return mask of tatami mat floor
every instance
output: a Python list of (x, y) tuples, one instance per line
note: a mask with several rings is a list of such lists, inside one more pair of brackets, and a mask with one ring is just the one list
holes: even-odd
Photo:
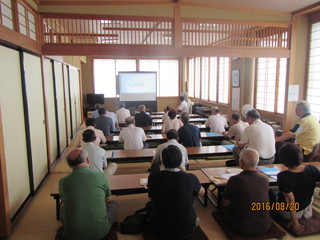
[[(33, 197), (15, 224), (10, 240), (51, 240), (55, 239), (55, 231), (60, 227), (61, 223), (55, 219), (56, 210), (55, 201), (50, 195), (51, 191), (57, 183), (61, 177), (67, 174), (71, 171), (67, 165), (64, 156), (73, 148), (72, 143), (57, 163), (52, 172), (46, 179), (38, 191), (35, 197)], [(200, 225), (204, 232), (205, 232), (209, 239), (219, 239), (223, 240), (227, 238), (213, 218), (211, 214), (216, 209), (210, 202), (207, 207), (203, 207), (199, 202), (198, 206), (197, 213), (200, 218)], [(119, 196), (112, 196), (112, 199), (118, 202), (119, 206), (119, 212), (116, 220), (121, 221), (127, 216), (133, 214), (138, 209), (143, 208), (148, 200), (147, 194), (133, 194), (135, 195)], [(142, 173), (147, 171), (150, 163), (131, 163), (129, 164), (119, 164), (119, 169), (117, 174)], [(190, 164), (190, 169), (198, 169), (202, 167), (214, 167), (225, 166), (225, 160), (192, 160)], [(142, 234), (138, 235), (124, 235), (118, 232), (118, 240), (139, 240), (143, 239)], [(303, 238), (302, 239), (314, 240), (320, 239), (320, 235)], [(287, 239), (295, 239), (289, 234), (287, 234)]]

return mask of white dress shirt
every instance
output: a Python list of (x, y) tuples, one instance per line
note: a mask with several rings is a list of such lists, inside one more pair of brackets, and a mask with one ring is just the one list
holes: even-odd
[(268, 159), (275, 155), (275, 141), (274, 132), (271, 126), (263, 122), (259, 119), (256, 119), (252, 124), (245, 128), (240, 142), (241, 144), (246, 143), (249, 148), (252, 148), (256, 150), (261, 158)]
[(217, 115), (213, 115), (209, 116), (205, 123), (206, 128), (207, 127), (210, 127), (210, 132), (213, 132), (221, 134), (221, 133), (225, 131), (225, 128), (229, 127), (228, 126), (226, 118), (220, 114), (215, 114)]
[(117, 118), (119, 122), (125, 122), (125, 119), (130, 116), (131, 116), (130, 113), (130, 111), (129, 110), (124, 108), (120, 108), (120, 109), (116, 111)]
[(179, 128), (183, 126), (183, 123), (179, 120), (181, 119), (174, 119), (166, 118), (162, 126), (162, 133), (167, 133), (170, 129), (174, 129), (178, 131)]
[(153, 158), (153, 163), (159, 162), (159, 161), (161, 162), (160, 169), (160, 170), (164, 170), (164, 166), (162, 162), (162, 153), (163, 149), (170, 145), (172, 145), (177, 146), (180, 150), (182, 154), (182, 162), (180, 166), (184, 167), (186, 169), (188, 163), (189, 163), (187, 150), (186, 149), (183, 145), (179, 143), (174, 139), (171, 139), (166, 142), (162, 144), (159, 145), (156, 150), (155, 154)]
[(75, 141), (77, 147), (84, 145), (82, 144), (86, 144), (82, 141), (82, 135), (85, 130), (90, 129), (94, 131), (95, 133), (96, 138), (94, 143), (98, 146), (99, 146), (101, 142), (104, 143), (106, 143), (106, 138), (101, 130), (97, 129), (92, 126), (88, 126), (88, 127), (82, 130), (80, 130)]
[(178, 108), (178, 110), (182, 111), (180, 112), (182, 113), (186, 112), (189, 113), (189, 110), (187, 102), (185, 100), (181, 102)]
[(240, 120), (239, 122), (230, 127), (229, 132), (228, 130), (227, 137), (231, 138), (234, 137), (236, 141), (240, 141), (243, 133), (246, 127), (247, 127), (250, 125), (246, 122), (244, 122)]
[(106, 112), (105, 116), (106, 116), (112, 119), (113, 127), (114, 129), (115, 127), (115, 123), (118, 123), (117, 115), (113, 112)]
[(136, 127), (132, 124), (130, 124), (127, 128), (123, 128), (120, 133), (119, 138), (119, 142), (122, 143), (123, 141), (124, 145), (124, 149), (142, 149), (144, 145), (143, 144), (147, 139), (147, 138), (143, 129), (139, 127)]

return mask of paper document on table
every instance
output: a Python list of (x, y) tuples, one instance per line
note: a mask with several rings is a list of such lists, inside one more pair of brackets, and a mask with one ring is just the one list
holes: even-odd
[(239, 168), (229, 168), (225, 170), (229, 173), (231, 173), (238, 174), (242, 172), (243, 170)]
[(280, 172), (278, 168), (270, 168), (258, 166), (257, 169), (264, 173), (265, 174), (269, 176), (275, 176)]
[(148, 182), (148, 178), (140, 178), (140, 185), (145, 186), (146, 186)]
[(237, 175), (237, 173), (228, 173), (226, 174), (222, 174), (218, 176), (225, 179), (228, 179), (233, 176)]

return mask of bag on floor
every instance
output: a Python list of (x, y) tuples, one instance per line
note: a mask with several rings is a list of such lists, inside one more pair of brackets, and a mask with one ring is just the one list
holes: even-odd
[(138, 234), (142, 232), (143, 230), (144, 225), (146, 221), (146, 215), (144, 212), (147, 210), (144, 208), (139, 210), (138, 210), (132, 215), (126, 217), (122, 223), (120, 223), (120, 232), (123, 234)]

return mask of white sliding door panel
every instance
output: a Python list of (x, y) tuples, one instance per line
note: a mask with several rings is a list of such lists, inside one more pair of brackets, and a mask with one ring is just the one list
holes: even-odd
[(64, 89), (63, 76), (63, 71), (62, 64), (58, 62), (54, 62), (55, 83), (56, 91), (56, 99), (58, 114), (59, 137), (60, 148), (60, 152), (61, 154), (63, 150), (67, 145), (66, 126), (65, 105)]
[(67, 131), (67, 135), (68, 143), (71, 138), (72, 134), (71, 133), (71, 124), (70, 107), (70, 95), (69, 82), (69, 78), (68, 69), (67, 65), (64, 65), (63, 68), (64, 80), (65, 98), (66, 106), (65, 104), (66, 112)]
[(2, 114), (2, 129), (4, 137), (4, 153), (6, 162), (6, 166), (11, 216), (12, 217), (23, 203), (30, 193), (29, 176), (28, 165), (26, 136), (25, 131), (25, 124), (22, 89), (21, 82), (21, 76), (19, 52), (2, 46), (0, 46), (0, 71), (1, 75), (0, 88), (0, 106)]
[(46, 139), (45, 124), (44, 102), (43, 99), (43, 88), (41, 66), (41, 61), (40, 57), (34, 56), (30, 54), (24, 53), (24, 64), (26, 87), (28, 107), (29, 117), (30, 132), (31, 148), (32, 156), (33, 178), (35, 190), (37, 188), (45, 176), (48, 172), (47, 151)]
[(57, 136), (56, 121), (55, 104), (54, 87), (53, 80), (52, 63), (49, 59), (45, 59), (43, 64), (44, 72), (45, 92), (45, 96), (47, 108), (48, 126), (48, 130), (50, 145), (49, 143), (50, 160), (52, 164), (59, 154), (58, 151)]

